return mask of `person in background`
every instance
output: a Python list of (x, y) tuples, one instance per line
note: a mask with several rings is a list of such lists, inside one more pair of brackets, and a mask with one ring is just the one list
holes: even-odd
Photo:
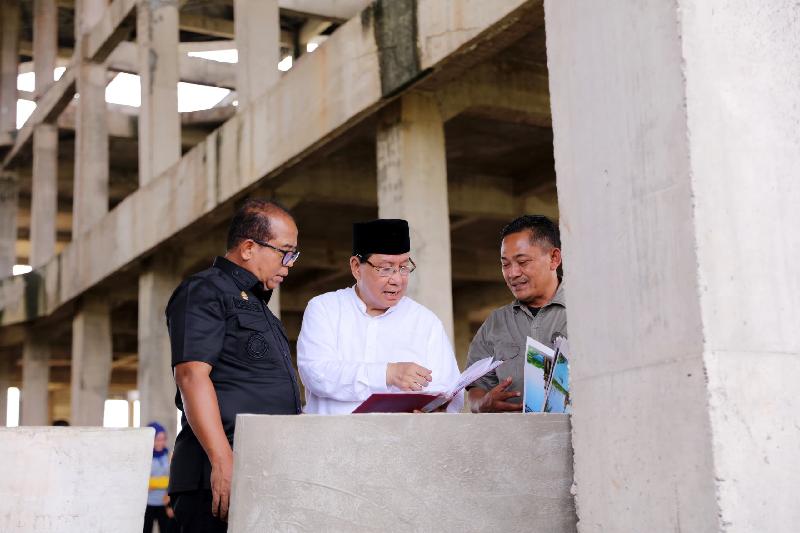
[(152, 533), (154, 521), (158, 523), (159, 533), (171, 533), (172, 529), (170, 522), (172, 512), (168, 505), (167, 489), (169, 478), (169, 451), (167, 447), (167, 436), (165, 428), (156, 422), (152, 422), (147, 426), (154, 428), (155, 432), (150, 476), (149, 480), (147, 504), (145, 513), (143, 533)]

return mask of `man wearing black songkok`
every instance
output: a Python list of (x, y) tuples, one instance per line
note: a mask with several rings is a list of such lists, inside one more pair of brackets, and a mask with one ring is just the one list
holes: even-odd
[[(460, 376), (452, 346), (441, 322), (434, 313), (405, 295), (410, 277), (416, 266), (411, 258), (408, 222), (398, 219), (381, 219), (353, 225), (353, 253), (349, 261), (356, 285), (313, 298), (306, 307), (298, 343), (298, 367), (306, 392), (306, 413), (341, 414), (349, 413), (374, 392), (401, 391), (444, 391)], [(459, 411), (463, 405), (463, 392), (449, 404), (447, 411)]]

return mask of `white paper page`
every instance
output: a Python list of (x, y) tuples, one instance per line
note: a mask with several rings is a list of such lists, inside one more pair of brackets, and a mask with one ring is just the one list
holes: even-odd
[(462, 373), (458, 380), (448, 394), (448, 396), (453, 396), (472, 383), (487, 373), (493, 370), (502, 364), (504, 361), (493, 361), (493, 357), (489, 356), (474, 363)]

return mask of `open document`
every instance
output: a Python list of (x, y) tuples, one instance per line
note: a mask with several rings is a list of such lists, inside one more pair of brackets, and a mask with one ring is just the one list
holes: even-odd
[(554, 350), (529, 337), (527, 339), (525, 355), (523, 404), (525, 412), (570, 413), (569, 374), (569, 351), (567, 339), (560, 336), (555, 339)]
[(432, 412), (450, 401), (465, 388), (489, 372), (501, 365), (504, 361), (493, 361), (493, 357), (488, 357), (475, 362), (461, 374), (459, 378), (447, 391), (437, 392), (408, 392), (386, 393), (374, 393), (355, 409), (352, 413), (386, 413), (401, 412), (410, 413), (415, 411)]

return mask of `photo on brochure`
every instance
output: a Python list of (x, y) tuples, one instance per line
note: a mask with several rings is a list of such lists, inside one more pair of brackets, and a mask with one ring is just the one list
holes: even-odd
[(529, 337), (526, 343), (524, 369), (524, 391), (523, 398), (524, 412), (570, 413), (568, 350), (568, 344), (566, 338), (558, 335), (555, 340), (553, 349)]

